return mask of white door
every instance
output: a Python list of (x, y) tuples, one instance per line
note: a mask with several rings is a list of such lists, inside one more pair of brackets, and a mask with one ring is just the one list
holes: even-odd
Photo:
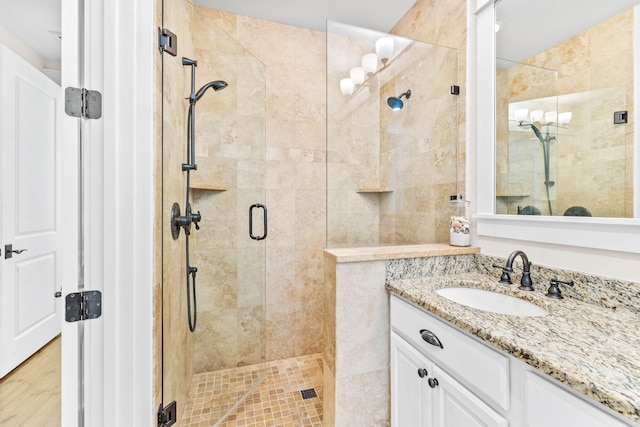
[(60, 288), (60, 201), (59, 112), (61, 108), (61, 90), (59, 86), (31, 65), (4, 46), (0, 45), (0, 149), (2, 159), (0, 203), (1, 207), (0, 256), (1, 281), (0, 292), (1, 315), (0, 322), (1, 349), (0, 354), (0, 378), (6, 374), (60, 333), (60, 300), (53, 296)]

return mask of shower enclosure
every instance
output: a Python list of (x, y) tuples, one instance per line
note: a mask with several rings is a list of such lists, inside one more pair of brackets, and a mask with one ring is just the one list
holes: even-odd
[(449, 196), (461, 192), (464, 178), (458, 174), (458, 53), (456, 49), (434, 45), (335, 22), (327, 23), (327, 248), (449, 242)]
[[(266, 209), (260, 209), (265, 198), (265, 66), (214, 23), (213, 16), (186, 0), (164, 0), (161, 27), (177, 35), (177, 56), (162, 52), (162, 151), (158, 162), (162, 172), (162, 197), (160, 206), (162, 218), (162, 297), (158, 328), (162, 357), (158, 369), (160, 382), (156, 399), (164, 416), (176, 418), (180, 425), (202, 422), (215, 425), (265, 377), (265, 257)], [(197, 98), (197, 109), (193, 104), (189, 114), (191, 93)], [(171, 220), (173, 204), (179, 205), (180, 211)], [(196, 398), (186, 402), (190, 387)], [(203, 94), (208, 81), (213, 89)], [(192, 85), (192, 70), (196, 80)]]

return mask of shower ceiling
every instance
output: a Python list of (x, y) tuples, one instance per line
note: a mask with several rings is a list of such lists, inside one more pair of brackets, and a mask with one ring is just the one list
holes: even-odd
[(416, 0), (397, 0), (393, 1), (383, 0), (309, 0), (305, 1), (295, 0), (196, 0), (196, 4), (220, 10), (295, 26), (308, 28), (325, 32), (327, 20), (349, 24), (388, 33), (413, 5)]

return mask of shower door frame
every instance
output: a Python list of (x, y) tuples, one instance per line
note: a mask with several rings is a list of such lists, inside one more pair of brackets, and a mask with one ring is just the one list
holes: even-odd
[[(77, 147), (81, 131), (89, 155), (85, 175), (84, 267), (86, 279), (85, 289), (101, 290), (103, 295), (102, 318), (83, 322), (82, 333), (78, 322), (62, 324), (62, 423), (65, 427), (117, 425), (156, 426), (153, 392), (153, 347), (155, 188), (155, 148), (154, 111), (155, 72), (156, 36), (154, 25), (155, 5), (154, 0), (62, 0), (62, 48), (63, 62), (62, 87), (82, 85), (103, 94), (103, 118), (79, 126), (76, 118), (62, 116), (64, 167), (78, 168)], [(62, 208), (71, 215), (63, 217), (63, 248), (72, 251), (78, 247), (78, 222), (73, 213), (78, 211), (77, 191), (72, 190), (72, 200)], [(63, 262), (63, 295), (79, 290), (77, 275), (78, 258), (69, 255)], [(87, 380), (81, 389), (77, 383), (83, 373)], [(84, 68), (84, 79), (79, 79), (80, 66)], [(84, 27), (84, 34), (78, 34), (78, 27)], [(106, 27), (119, 30), (106, 32)], [(85, 350), (82, 358), (79, 348)]]

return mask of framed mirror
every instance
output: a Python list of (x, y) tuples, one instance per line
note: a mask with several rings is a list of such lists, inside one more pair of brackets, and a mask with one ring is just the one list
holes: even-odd
[(496, 214), (588, 216), (629, 218), (633, 216), (633, 128), (628, 115), (633, 109), (633, 67), (634, 8), (640, 0), (622, 0), (614, 2), (587, 0), (580, 2), (579, 10), (571, 1), (555, 2), (551, 0), (500, 0), (495, 3), (496, 65)]
[[(635, 101), (635, 82), (640, 81), (634, 63), (640, 56), (638, 48), (640, 13), (637, 6), (640, 1), (596, 2), (589, 7), (582, 1), (553, 2), (545, 7), (544, 0), (478, 0), (477, 15), (477, 160), (478, 198), (477, 230), (480, 235), (640, 253), (638, 210), (638, 137)], [(580, 17), (572, 25), (568, 17)]]

